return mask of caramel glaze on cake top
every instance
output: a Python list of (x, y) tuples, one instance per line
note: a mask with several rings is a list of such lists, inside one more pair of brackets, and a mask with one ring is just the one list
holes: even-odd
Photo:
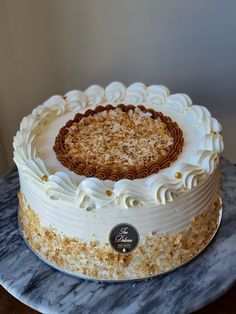
[(168, 117), (151, 109), (147, 109), (141, 105), (137, 106), (120, 104), (116, 108), (111, 105), (97, 107), (93, 110), (89, 109), (84, 114), (78, 113), (73, 120), (68, 121), (65, 126), (61, 128), (56, 138), (54, 148), (57, 158), (65, 167), (79, 175), (84, 175), (88, 177), (96, 177), (102, 180), (109, 179), (115, 181), (126, 178), (129, 179), (144, 178), (151, 174), (156, 173), (161, 169), (170, 166), (171, 162), (177, 159), (182, 149), (184, 141), (183, 133), (176, 122), (174, 122)]

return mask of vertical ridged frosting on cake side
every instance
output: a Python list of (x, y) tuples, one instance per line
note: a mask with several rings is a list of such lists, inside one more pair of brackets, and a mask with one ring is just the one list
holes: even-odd
[[(120, 198), (120, 205), (112, 205), (113, 198), (107, 205), (107, 199), (102, 200), (102, 198), (99, 194), (93, 196), (98, 198), (102, 207), (96, 210), (85, 210), (63, 198), (55, 200), (50, 198), (40, 187), (27, 182), (20, 173), (21, 191), (30, 206), (38, 216), (41, 222), (42, 226), (50, 227), (51, 226), (66, 236), (79, 239), (82, 241), (89, 241), (95, 239), (104, 244), (108, 239), (109, 232), (116, 224), (124, 222), (134, 225), (138, 230), (141, 237), (152, 234), (153, 232), (162, 233), (168, 233), (179, 232), (188, 228), (193, 217), (197, 216), (208, 208), (219, 196), (219, 169), (216, 169), (212, 176), (206, 178), (196, 187), (164, 205), (157, 205), (151, 200), (143, 206), (137, 206), (135, 199), (139, 194), (139, 189), (134, 189), (133, 194), (134, 198), (125, 196)], [(160, 198), (167, 197), (166, 191), (162, 190), (159, 195)], [(92, 191), (85, 191), (89, 193)], [(129, 207), (128, 209), (123, 207)]]

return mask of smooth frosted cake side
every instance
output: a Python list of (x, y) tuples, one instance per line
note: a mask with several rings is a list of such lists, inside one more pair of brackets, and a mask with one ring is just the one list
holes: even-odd
[[(200, 252), (211, 239), (217, 227), (220, 207), (220, 179), (219, 158), (223, 148), (220, 124), (213, 118), (205, 107), (194, 105), (186, 94), (170, 94), (166, 87), (159, 85), (146, 86), (141, 83), (136, 83), (126, 88), (123, 84), (114, 81), (105, 88), (93, 85), (83, 92), (76, 90), (67, 93), (64, 97), (54, 96), (38, 107), (29, 115), (22, 120), (20, 128), (14, 139), (14, 159), (18, 167), (20, 180), (20, 208), (19, 215), (23, 233), (29, 244), (43, 259), (65, 271), (86, 277), (103, 280), (135, 279), (147, 277), (170, 270), (189, 260)], [(112, 229), (121, 222), (133, 225), (139, 234), (139, 243), (131, 253), (120, 253), (114, 250), (109, 241), (109, 236)]]

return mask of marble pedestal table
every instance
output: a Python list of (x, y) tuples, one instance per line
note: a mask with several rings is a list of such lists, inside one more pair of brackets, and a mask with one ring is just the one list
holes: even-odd
[(18, 201), (17, 196), (19, 185), (17, 170), (13, 170), (0, 180), (0, 282), (8, 291), (22, 302), (39, 311), (45, 313), (126, 313), (130, 314), (139, 313), (160, 313), (164, 314), (171, 313), (189, 313), (200, 308), (216, 299), (227, 291), (230, 287), (236, 283), (236, 167), (224, 159), (222, 165), (222, 173), (224, 177), (222, 184), (223, 216), (222, 223), (218, 232), (211, 245), (199, 256), (190, 263), (167, 275), (150, 280), (132, 283), (124, 283), (116, 284), (89, 282), (69, 276), (58, 271), (45, 264), (30, 251), (23, 240), (18, 229), (17, 218)]

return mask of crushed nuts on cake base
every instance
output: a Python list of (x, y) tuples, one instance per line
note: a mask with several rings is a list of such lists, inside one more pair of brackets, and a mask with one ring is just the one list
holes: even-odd
[(112, 250), (108, 243), (100, 245), (98, 241), (82, 242), (78, 239), (64, 236), (52, 228), (41, 226), (39, 217), (28, 204), (23, 194), (19, 193), (20, 209), (19, 215), (23, 233), (25, 238), (34, 251), (50, 263), (55, 265), (63, 270), (79, 275), (96, 279), (105, 280), (131, 279), (147, 277), (168, 271), (186, 262), (198, 254), (208, 243), (214, 234), (218, 226), (219, 213), (221, 206), (219, 195), (212, 205), (190, 221), (190, 227), (186, 230), (171, 234), (153, 234), (142, 237), (138, 248), (130, 254), (126, 255), (119, 254)]

